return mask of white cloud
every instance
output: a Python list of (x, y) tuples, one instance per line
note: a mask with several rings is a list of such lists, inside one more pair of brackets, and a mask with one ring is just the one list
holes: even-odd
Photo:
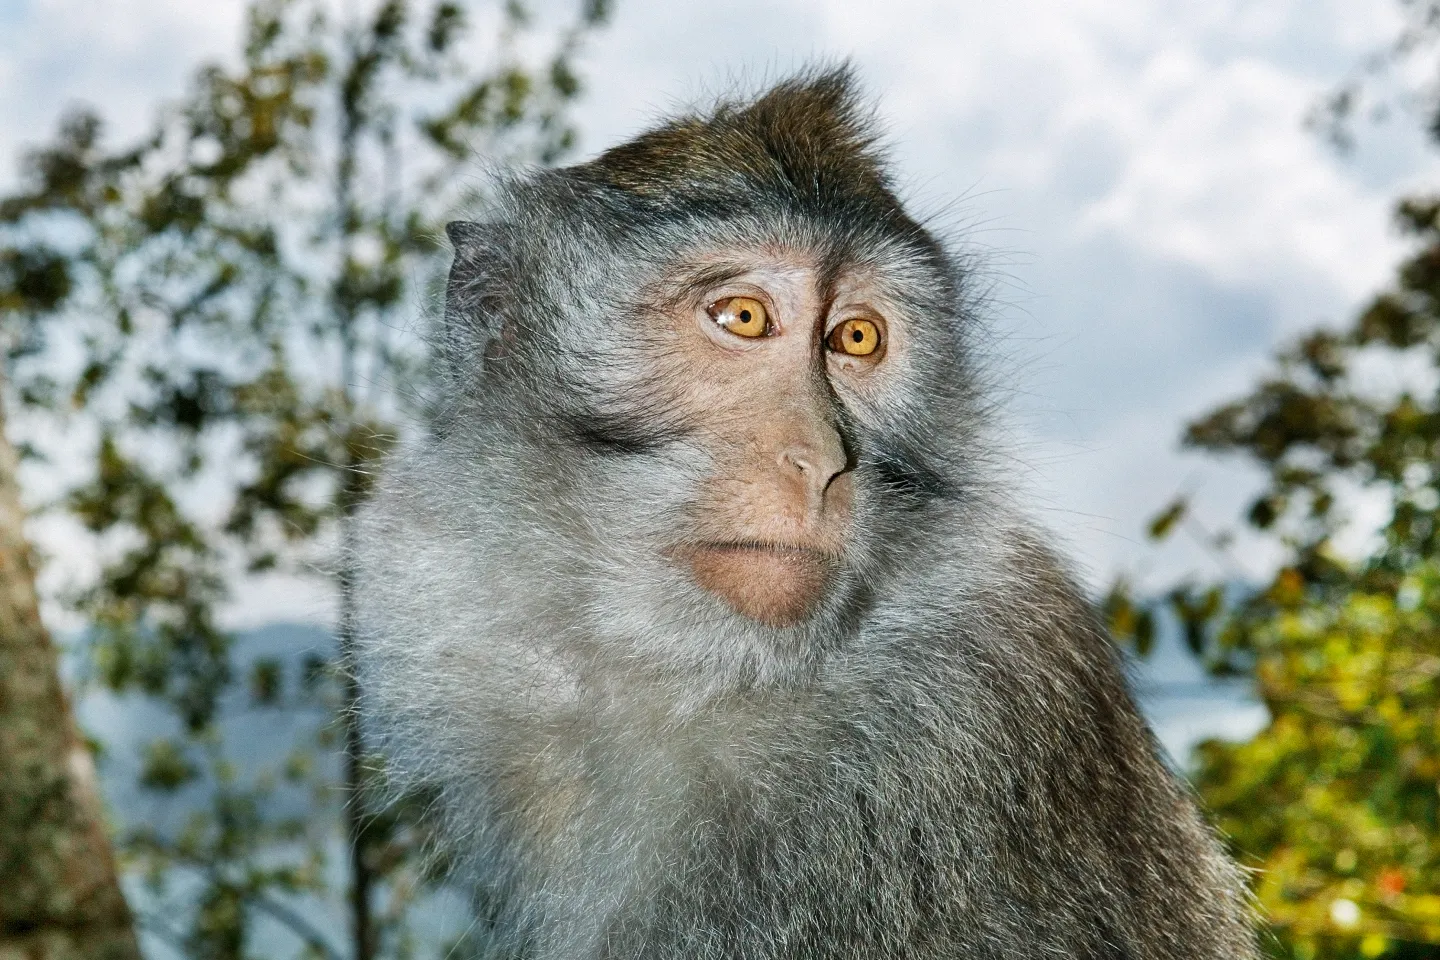
[(1121, 174), (1112, 188), (1083, 210), (1076, 229), (1082, 238), (1090, 231), (1114, 230), (1139, 247), (1198, 266), (1222, 283), (1265, 288), (1273, 278), (1305, 278), (1350, 301), (1370, 291), (1400, 252), (1386, 227), (1389, 198), (1369, 191), (1347, 178), (1343, 167), (1296, 120), (1315, 99), (1315, 85), (1252, 57), (1212, 66), (1187, 51), (1168, 51), (1154, 58), (1134, 79), (1132, 98), (1091, 104), (1090, 118), (1125, 140), (1128, 147)]

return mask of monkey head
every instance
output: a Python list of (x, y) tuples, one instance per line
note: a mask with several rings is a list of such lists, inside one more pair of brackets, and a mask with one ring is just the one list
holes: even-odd
[[(961, 325), (966, 314), (957, 267), (898, 203), (844, 71), (784, 83), (752, 103), (670, 123), (585, 164), (508, 183), (487, 221), (451, 225), (458, 254), (449, 289), (444, 349), (457, 402), (447, 421), (490, 424), (531, 451), (518, 468), (574, 518), (562, 534), (593, 559), (568, 590), (584, 586), (598, 605), (639, 612), (644, 623), (724, 618), (721, 608), (765, 629), (798, 628), (863, 599), (878, 549), (922, 518), (927, 501), (953, 498), (965, 481), (963, 463), (946, 443), (972, 430), (975, 406), (964, 385)], [(509, 443), (476, 452), (477, 461), (519, 447)], [(678, 608), (657, 618), (656, 602)], [(474, 438), (494, 443), (493, 429)]]
[[(505, 182), (487, 219), (450, 225), (455, 250), (441, 348), (449, 403), (440, 426), (482, 472), (509, 457), (507, 487), (541, 499), (522, 514), (546, 519), (553, 537), (571, 547), (550, 581), (633, 644), (666, 623), (707, 623), (729, 651), (805, 649), (871, 595), (888, 551), (924, 524), (927, 505), (956, 498), (973, 477), (976, 409), (963, 348), (967, 312), (962, 272), (897, 200), (845, 71), (790, 80), (753, 102), (671, 122), (584, 164)], [(676, 654), (676, 641), (655, 637), (652, 646)]]

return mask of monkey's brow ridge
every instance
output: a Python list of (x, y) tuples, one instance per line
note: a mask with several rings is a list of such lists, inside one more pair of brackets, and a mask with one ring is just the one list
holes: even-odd
[(680, 281), (666, 284), (664, 300), (667, 306), (673, 306), (699, 298), (714, 287), (749, 272), (753, 265), (736, 262), (731, 263), (700, 265), (688, 270), (682, 270)]

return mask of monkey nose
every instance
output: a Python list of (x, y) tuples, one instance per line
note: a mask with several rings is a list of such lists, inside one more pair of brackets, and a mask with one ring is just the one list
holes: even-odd
[(793, 445), (782, 451), (780, 458), (782, 466), (797, 471), (810, 499), (812, 507), (818, 508), (822, 504), (825, 492), (833, 480), (847, 469), (847, 459), (838, 435), (818, 442), (806, 442)]

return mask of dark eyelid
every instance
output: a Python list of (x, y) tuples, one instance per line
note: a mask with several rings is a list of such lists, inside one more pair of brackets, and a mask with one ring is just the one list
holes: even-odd
[(881, 331), (885, 332), (887, 324), (883, 314), (867, 302), (841, 304), (840, 306), (831, 305), (826, 314), (826, 335), (845, 322), (852, 319), (864, 319), (876, 324)]

